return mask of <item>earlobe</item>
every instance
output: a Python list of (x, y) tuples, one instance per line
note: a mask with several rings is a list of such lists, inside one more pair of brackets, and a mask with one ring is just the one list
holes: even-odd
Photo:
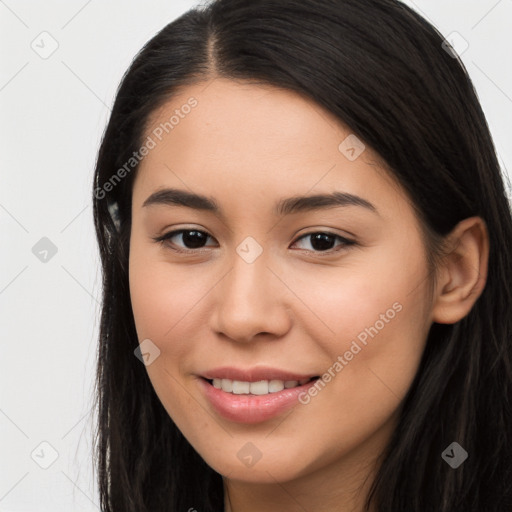
[(434, 322), (445, 324), (453, 324), (465, 317), (469, 312), (484, 289), (487, 277), (489, 250), (489, 238), (485, 221), (479, 217), (471, 217), (460, 222), (446, 238), (450, 248), (443, 260), (438, 271), (432, 316)]

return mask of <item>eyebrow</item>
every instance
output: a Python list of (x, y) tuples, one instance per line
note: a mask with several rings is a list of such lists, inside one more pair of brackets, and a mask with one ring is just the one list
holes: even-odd
[[(307, 211), (320, 210), (337, 207), (359, 206), (378, 214), (377, 208), (371, 203), (365, 199), (353, 194), (337, 191), (327, 194), (320, 194), (305, 196), (295, 196), (279, 200), (274, 206), (274, 213), (277, 215), (288, 215)], [(213, 198), (179, 189), (171, 188), (166, 188), (155, 192), (148, 197), (141, 206), (145, 207), (153, 205), (180, 206), (211, 212), (220, 217), (225, 218), (221, 208)]]

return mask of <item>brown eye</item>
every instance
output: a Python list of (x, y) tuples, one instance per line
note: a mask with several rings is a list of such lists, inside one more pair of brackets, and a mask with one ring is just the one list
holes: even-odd
[[(303, 240), (309, 240), (309, 244), (311, 248), (303, 247), (305, 250), (316, 252), (333, 252), (354, 244), (355, 242), (333, 233), (325, 232), (314, 232), (301, 236), (296, 243)], [(339, 241), (338, 248), (335, 248), (336, 241)]]
[(173, 246), (177, 246), (177, 251), (182, 250), (186, 251), (204, 248), (207, 240), (212, 237), (203, 231), (192, 229), (182, 229), (170, 232), (154, 239), (155, 241)]

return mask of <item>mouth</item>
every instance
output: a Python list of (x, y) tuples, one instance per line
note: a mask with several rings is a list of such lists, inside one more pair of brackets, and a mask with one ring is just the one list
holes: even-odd
[(226, 378), (217, 378), (209, 379), (202, 377), (208, 384), (217, 389), (235, 395), (253, 395), (258, 396), (278, 393), (286, 389), (298, 388), (317, 380), (319, 376), (295, 380), (280, 380), (276, 379), (270, 380), (248, 381), (234, 380)]
[(206, 399), (217, 413), (224, 418), (233, 422), (251, 424), (264, 422), (282, 414), (299, 403), (301, 396), (308, 392), (309, 388), (319, 380), (319, 376), (309, 377), (294, 375), (295, 379), (285, 380), (272, 379), (268, 380), (239, 380), (224, 378), (219, 378), (224, 374), (217, 372), (217, 376), (209, 375), (200, 377), (198, 381)]

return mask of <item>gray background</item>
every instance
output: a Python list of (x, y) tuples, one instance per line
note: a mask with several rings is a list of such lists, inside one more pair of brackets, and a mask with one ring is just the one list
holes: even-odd
[[(0, 224), (2, 247), (0, 254), (0, 326), (2, 345), (0, 369), (0, 512), (90, 512), (99, 510), (91, 458), (91, 438), (94, 421), (91, 411), (101, 278), (92, 224), (91, 185), (96, 153), (119, 80), (139, 48), (161, 28), (196, 3), (188, 0), (110, 1), (30, 1), (0, 0), (0, 39), (1, 57), (0, 82), (1, 139), (0, 166)], [(447, 37), (455, 31), (461, 36), (450, 36), (470, 74), (486, 114), (504, 172), (512, 171), (512, 142), (510, 132), (512, 116), (512, 0), (420, 0), (406, 2), (430, 20)]]

